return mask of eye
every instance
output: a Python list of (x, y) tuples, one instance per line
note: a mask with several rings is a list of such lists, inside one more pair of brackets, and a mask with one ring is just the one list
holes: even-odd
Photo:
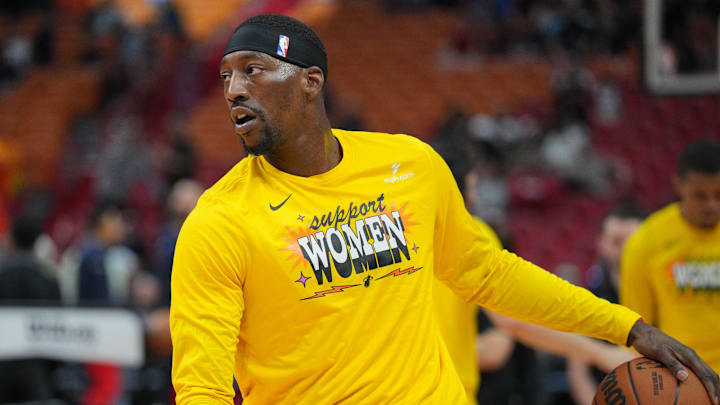
[(224, 72), (220, 73), (221, 82), (222, 81), (224, 82), (229, 80), (231, 76), (231, 73), (229, 72)]
[(703, 201), (707, 200), (707, 194), (701, 191), (696, 190), (693, 194), (693, 195), (696, 200)]
[(249, 65), (246, 69), (246, 73), (249, 75), (253, 75), (259, 73), (263, 70), (262, 67), (261, 67), (257, 65)]

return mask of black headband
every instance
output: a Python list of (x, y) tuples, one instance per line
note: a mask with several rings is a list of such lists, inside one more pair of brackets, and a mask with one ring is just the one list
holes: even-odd
[(305, 68), (313, 66), (319, 67), (323, 71), (326, 81), (328, 76), (327, 65), (327, 58), (325, 52), (310, 41), (296, 35), (280, 33), (264, 25), (256, 24), (246, 24), (238, 27), (227, 42), (223, 56), (235, 51), (255, 51), (264, 53), (281, 60)]

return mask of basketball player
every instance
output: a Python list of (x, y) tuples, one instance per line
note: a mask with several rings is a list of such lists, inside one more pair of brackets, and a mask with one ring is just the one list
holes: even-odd
[(685, 372), (681, 362), (702, 376), (713, 399), (719, 392), (717, 378), (691, 350), (641, 320), (637, 313), (598, 298), (505, 251), (493, 248), (485, 235), (476, 229), (447, 166), (429, 146), (410, 136), (331, 130), (321, 95), (328, 73), (324, 47), (314, 32), (303, 23), (285, 16), (263, 15), (244, 21), (229, 38), (219, 71), (234, 128), (249, 154), (203, 195), (182, 228), (177, 245), (172, 278), (171, 329), (174, 348), (173, 379), (179, 405), (231, 403), (233, 373), (247, 404), (316, 404), (345, 403), (390, 404), (466, 404), (466, 395), (440, 336), (432, 305), (432, 282), (436, 276), (465, 299), (513, 317), (634, 346), (639, 352), (670, 364), (675, 374)]
[(720, 142), (702, 139), (688, 145), (681, 153), (673, 183), (680, 200), (652, 214), (630, 238), (624, 251), (621, 266), (620, 302), (637, 311), (647, 323), (654, 325), (694, 348), (697, 352), (716, 372), (720, 371)]

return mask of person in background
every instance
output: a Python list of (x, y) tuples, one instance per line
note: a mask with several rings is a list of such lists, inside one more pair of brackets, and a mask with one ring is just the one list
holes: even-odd
[(160, 304), (165, 307), (170, 307), (170, 276), (172, 268), (175, 247), (180, 230), (186, 218), (195, 206), (204, 189), (201, 184), (194, 180), (188, 179), (183, 179), (176, 182), (173, 186), (169, 195), (167, 203), (167, 218), (164, 224), (156, 245), (154, 265), (154, 272), (161, 284), (162, 294)]
[(101, 203), (94, 210), (90, 218), (90, 232), (83, 246), (78, 271), (78, 299), (80, 303), (106, 305), (113, 304), (111, 292), (110, 277), (107, 267), (107, 258), (109, 249), (122, 243), (127, 236), (128, 226), (123, 216), (120, 206), (112, 203)]
[[(53, 271), (35, 257), (33, 253), (34, 244), (41, 232), (41, 225), (38, 220), (30, 216), (19, 216), (12, 221), (9, 243), (9, 252), (0, 265), (0, 304), (29, 305), (33, 304), (56, 305), (60, 304), (60, 291), (57, 280), (53, 278)], [(50, 380), (51, 367), (49, 362), (39, 359), (24, 359), (22, 360), (0, 361), (0, 403), (50, 400), (53, 396)]]
[[(111, 203), (101, 203), (94, 209), (90, 219), (90, 232), (83, 246), (79, 266), (77, 272), (77, 296), (79, 304), (104, 305), (121, 304), (113, 299), (116, 284), (118, 279), (127, 277), (118, 277), (108, 269), (112, 263), (109, 259), (111, 248), (122, 243), (127, 236), (128, 226), (119, 205)], [(85, 365), (89, 378), (89, 385), (83, 396), (82, 401), (83, 405), (100, 405), (113, 403), (119, 399), (122, 393), (123, 382), (121, 369), (113, 365), (97, 363), (89, 363)], [(127, 267), (121, 266), (122, 270)]]
[(649, 216), (629, 239), (622, 254), (621, 266), (620, 302), (639, 313), (646, 322), (692, 346), (715, 372), (720, 372), (720, 345), (718, 339), (720, 335), (720, 143), (716, 140), (705, 139), (688, 144), (680, 154), (673, 182), (679, 201), (671, 204)]
[(620, 262), (625, 244), (628, 239), (644, 219), (646, 215), (643, 209), (633, 202), (629, 202), (620, 205), (609, 212), (602, 222), (601, 231), (597, 241), (598, 262), (589, 269), (586, 276), (588, 288), (599, 297), (615, 303), (619, 302), (620, 268)]
[(30, 301), (45, 302), (56, 304), (60, 298), (58, 283), (54, 276), (55, 272), (46, 262), (38, 259), (35, 254), (33, 249), (42, 229), (40, 222), (31, 216), (19, 216), (12, 221), (10, 234), (8, 254), (0, 265), (0, 300), (9, 301)]
[[(587, 275), (589, 289), (597, 296), (613, 303), (618, 303), (618, 297), (620, 274), (620, 264), (623, 248), (627, 240), (644, 219), (644, 214), (641, 208), (634, 204), (627, 203), (616, 208), (609, 213), (602, 222), (601, 231), (597, 241), (598, 262), (589, 269)], [(577, 358), (568, 358), (567, 373), (571, 396), (577, 405), (587, 405), (591, 404), (598, 385), (604, 376), (604, 372), (590, 366), (587, 362)]]

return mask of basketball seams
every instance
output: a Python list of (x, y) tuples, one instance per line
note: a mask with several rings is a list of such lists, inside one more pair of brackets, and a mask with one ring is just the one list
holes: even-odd
[(636, 389), (634, 382), (634, 381), (631, 368), (631, 362), (627, 362), (627, 370), (634, 396), (635, 396), (637, 405), (641, 405)]
[[(686, 381), (678, 382), (672, 372), (663, 364), (647, 358), (638, 358), (620, 365), (606, 375), (599, 385), (590, 405), (712, 405), (701, 380), (694, 373), (690, 372)], [(675, 385), (675, 393), (673, 396), (673, 381)], [(633, 394), (628, 393), (632, 388)]]

